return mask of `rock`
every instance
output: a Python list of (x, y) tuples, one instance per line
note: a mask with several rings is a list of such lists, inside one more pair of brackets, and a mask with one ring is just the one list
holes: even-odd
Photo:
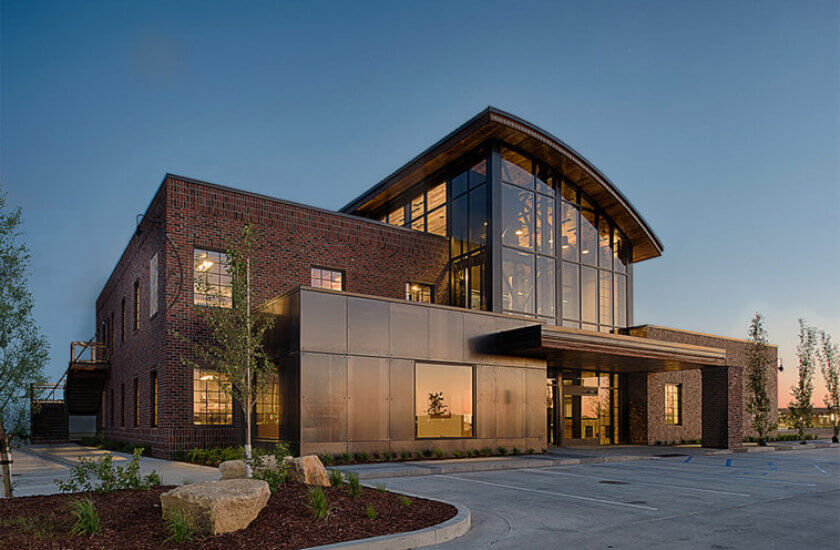
[(254, 474), (267, 470), (277, 470), (278, 468), (277, 459), (272, 455), (263, 455), (257, 460), (255, 460), (255, 464), (259, 464), (254, 467)]
[(300, 482), (309, 485), (313, 485), (325, 487), (330, 487), (330, 482), (327, 472), (319, 458), (315, 455), (310, 455), (298, 458), (288, 457), (284, 458), (283, 464), (287, 466), (287, 479), (292, 482)]
[(266, 481), (250, 479), (229, 479), (218, 481), (214, 481), (185, 485), (160, 495), (163, 519), (173, 512), (179, 512), (184, 515), (192, 528), (201, 536), (213, 535), (235, 531), (246, 528), (258, 515), (268, 502), (270, 495), (270, 490)]
[(222, 475), (222, 479), (242, 479), (246, 478), (246, 464), (244, 460), (230, 460), (220, 463), (219, 468)]

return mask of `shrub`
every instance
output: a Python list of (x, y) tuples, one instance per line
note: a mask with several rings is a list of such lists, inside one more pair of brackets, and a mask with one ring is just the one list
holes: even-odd
[(387, 490), (384, 484), (380, 483), (379, 482), (376, 486), (376, 490), (381, 494), (383, 494), (387, 492)]
[(165, 542), (186, 543), (194, 540), (194, 531), (188, 521), (186, 516), (180, 512), (176, 511), (171, 511), (165, 519), (165, 523), (170, 535)]
[(113, 457), (109, 452), (97, 458), (81, 457), (78, 464), (70, 470), (70, 478), (66, 480), (55, 480), (61, 492), (82, 492), (95, 491), (101, 493), (109, 493), (119, 489), (139, 489), (146, 490), (161, 483), (160, 476), (154, 471), (142, 478), (139, 473), (139, 459), (143, 450), (138, 448), (134, 452), (133, 459), (125, 466), (113, 466)]
[(511, 451), (513, 455), (517, 455), (521, 454), (521, 452), (518, 448), (514, 447)]
[(492, 455), (492, 449), (488, 447), (480, 450), (480, 453), (482, 457), (488, 457)]
[(377, 460), (381, 457), (380, 456), (378, 452), (373, 452), (372, 454), (372, 458), (376, 460)]
[(353, 459), (352, 455), (348, 452), (346, 452), (341, 454), (341, 459), (343, 463), (347, 464), (351, 463)]
[(527, 454), (532, 455), (530, 454), (535, 454), (535, 449), (533, 448), (528, 448), (526, 451)]
[(506, 447), (498, 447), (497, 450), (498, 454), (502, 456), (506, 456), (508, 451)]
[(445, 458), (445, 454), (443, 450), (437, 448), (433, 450), (434, 458), (438, 459), (442, 459)]
[(282, 485), (286, 483), (287, 479), (287, 470), (285, 465), (279, 465), (277, 469), (269, 468), (261, 469), (253, 474), (253, 478), (265, 481), (268, 483), (271, 493), (277, 493)]
[(356, 462), (366, 462), (369, 460), (369, 456), (366, 452), (362, 451), (363, 452), (358, 452), (354, 453), (353, 458), (354, 458)]
[(348, 489), (349, 493), (352, 498), (358, 498), (361, 494), (361, 484), (358, 475), (353, 473), (348, 473), (346, 478), (348, 485)]
[(386, 461), (389, 462), (393, 460), (395, 457), (396, 456), (389, 452), (385, 452), (382, 454), (382, 458)]
[(422, 451), (422, 453), (423, 457), (428, 458), (429, 458), (432, 456), (432, 452), (430, 449), (426, 449)]
[(456, 451), (453, 452), (453, 456), (456, 458), (461, 458), (465, 456), (461, 451), (456, 450)]
[(325, 492), (323, 488), (319, 486), (310, 487), (308, 491), (308, 506), (312, 511), (315, 518), (326, 520), (330, 515), (332, 511), (328, 504)]
[(330, 453), (325, 453), (318, 456), (324, 466), (331, 466), (333, 463), (333, 457)]
[(418, 451), (418, 452), (415, 453), (415, 458), (418, 460), (422, 460), (424, 457), (423, 453), (422, 453)]
[(101, 525), (100, 518), (95, 506), (90, 498), (84, 498), (71, 501), (71, 512), (76, 521), (71, 530), (71, 534), (76, 535), (88, 535), (92, 537), (101, 532)]
[(341, 471), (337, 470), (331, 470), (329, 473), (329, 478), (330, 484), (334, 487), (340, 486), (343, 481), (343, 477)]
[(407, 451), (403, 451), (400, 456), (403, 460), (407, 460), (411, 458), (411, 452)]
[(367, 518), (373, 520), (377, 519), (379, 516), (378, 512), (376, 510), (371, 504), (367, 504), (365, 510)]
[(412, 502), (411, 501), (408, 497), (404, 495), (400, 495), (399, 497), (399, 501), (401, 505), (406, 506), (406, 507), (411, 506)]

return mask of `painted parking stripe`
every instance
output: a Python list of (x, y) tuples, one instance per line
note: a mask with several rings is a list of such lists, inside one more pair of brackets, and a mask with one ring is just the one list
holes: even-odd
[(689, 456), (684, 462), (687, 463), (692, 460), (693, 456)]
[(453, 479), (503, 488), (556, 496), (564, 498), (594, 502), (610, 505), (655, 511), (658, 511), (658, 508), (648, 506), (588, 497), (573, 495), (551, 491), (521, 487), (473, 479), (458, 477), (459, 476), (435, 474), (446, 479)]
[(775, 467), (773, 462), (772, 461), (768, 461), (768, 467), (772, 470), (777, 471), (778, 469), (779, 468)]
[(731, 467), (732, 459), (727, 459), (725, 465), (725, 467)]
[(830, 475), (825, 470), (818, 465), (814, 465), (814, 467), (825, 475)]
[[(673, 485), (653, 482), (630, 480), (618, 480), (630, 484), (640, 484), (692, 491), (722, 494), (750, 498), (750, 494), (727, 491), (706, 489)], [(594, 476), (590, 476), (540, 469), (535, 469), (531, 470), (520, 470), (520, 472), (542, 474), (548, 474), (591, 479), (601, 481), (609, 481), (611, 479)]]
[(704, 472), (683, 470), (675, 468), (647, 467), (613, 463), (596, 464), (589, 465), (598, 468), (619, 468), (644, 470), (653, 471), (662, 471), (691, 476), (697, 476), (712, 477), (718, 479), (736, 479), (751, 480), (784, 485), (793, 485), (813, 487), (817, 484), (800, 482), (765, 479), (752, 476), (747, 476), (731, 474), (710, 473)]

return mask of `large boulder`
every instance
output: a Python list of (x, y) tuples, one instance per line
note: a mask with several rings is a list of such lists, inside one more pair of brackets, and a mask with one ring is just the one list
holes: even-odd
[(250, 479), (230, 479), (185, 485), (161, 494), (162, 513), (165, 520), (171, 512), (178, 512), (184, 515), (191, 527), (201, 536), (213, 535), (235, 531), (246, 528), (258, 515), (268, 502), (270, 495), (270, 490), (266, 481)]
[(317, 486), (328, 487), (331, 485), (326, 470), (321, 461), (316, 455), (309, 455), (307, 456), (295, 458), (291, 457), (285, 457), (283, 462), (287, 469), (287, 480), (293, 482), (298, 482)]
[(244, 460), (229, 460), (220, 463), (219, 468), (222, 475), (222, 479), (243, 479), (247, 477), (246, 472), (246, 464)]

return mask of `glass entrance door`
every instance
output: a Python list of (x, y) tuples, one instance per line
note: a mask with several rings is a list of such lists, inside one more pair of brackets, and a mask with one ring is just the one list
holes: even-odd
[(563, 371), (561, 375), (561, 383), (557, 386), (562, 397), (562, 435), (557, 436), (564, 446), (587, 445), (606, 445), (619, 443), (621, 439), (621, 422), (622, 401), (620, 389), (620, 376), (615, 373), (603, 373), (592, 371)]

